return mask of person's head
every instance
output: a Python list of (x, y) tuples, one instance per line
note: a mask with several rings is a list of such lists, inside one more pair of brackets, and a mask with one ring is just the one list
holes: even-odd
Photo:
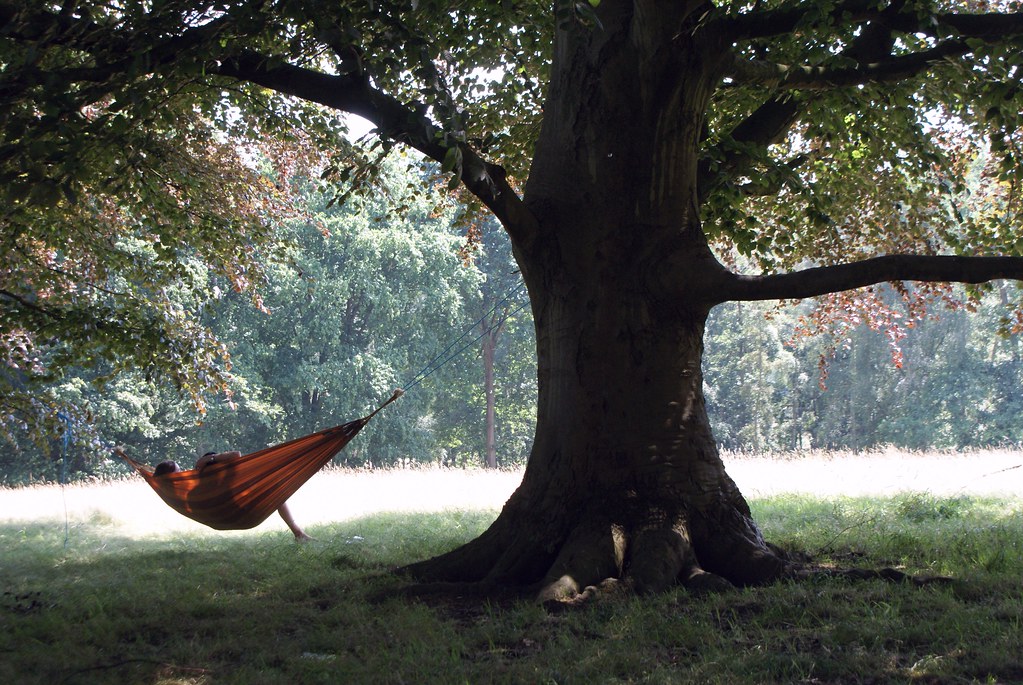
[(179, 465), (173, 460), (169, 460), (159, 463), (154, 470), (154, 475), (159, 476), (180, 471), (182, 470)]

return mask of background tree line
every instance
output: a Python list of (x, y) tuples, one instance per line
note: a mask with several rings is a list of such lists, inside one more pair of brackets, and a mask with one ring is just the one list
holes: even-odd
[[(1004, 304), (1014, 286), (1002, 284), (981, 296), (983, 302), (976, 313), (932, 302), (922, 320), (896, 328), (864, 322), (832, 335), (806, 337), (799, 332), (816, 305), (808, 302), (776, 309), (769, 305), (731, 303), (714, 310), (707, 340), (706, 374), (709, 408), (717, 439), (730, 450), (781, 451), (800, 449), (863, 449), (885, 444), (913, 450), (954, 449), (1017, 445), (1023, 435), (1023, 416), (1019, 390), (1023, 376), (1019, 336), (1005, 333)], [(878, 289), (881, 298), (899, 298), (891, 287)]]
[[(470, 224), (467, 246), (465, 210), (420, 189), (432, 183), (431, 174), (396, 163), (387, 166), (377, 194), (334, 204), (310, 189), (307, 212), (284, 223), (284, 259), (269, 263), (256, 301), (194, 260), (186, 289), (166, 295), (181, 308), (189, 308), (196, 282), (207, 289), (197, 316), (230, 349), (232, 392), (208, 403), (202, 416), (188, 397), (141, 373), (111, 374), (107, 364), (67, 370), (48, 387), (62, 402), (86, 408), (90, 423), (69, 419), (43, 444), (18, 436), (0, 454), (3, 484), (110, 474), (124, 470), (107, 452), (115, 444), (152, 463), (171, 457), (186, 464), (207, 449), (252, 450), (361, 416), (424, 369), (430, 374), (340, 454), (341, 464), (383, 466), (417, 462), (457, 465), (513, 466), (525, 460), (532, 437), (536, 383), (532, 322), (509, 246), (495, 223)], [(892, 288), (876, 288), (872, 307), (843, 308), (843, 303), (725, 304), (716, 308), (709, 323), (704, 371), (709, 409), (717, 438), (725, 449), (762, 452), (802, 449), (860, 449), (882, 444), (922, 450), (1016, 444), (1023, 432), (1019, 387), (1023, 370), (1018, 336), (998, 334), (1009, 326), (1000, 316), (1014, 295), (1004, 283), (975, 297), (984, 302), (977, 313), (941, 306), (938, 295), (922, 293), (916, 317), (900, 322), (895, 312), (903, 294)], [(144, 252), (152, 247), (137, 243), (123, 248)]]
[[(470, 250), (459, 209), (428, 189), (435, 181), (433, 172), (396, 158), (382, 172), (377, 192), (335, 203), (309, 186), (306, 211), (283, 222), (281, 258), (266, 262), (256, 297), (206, 268), (200, 258), (189, 263), (188, 289), (164, 289), (173, 306), (188, 310), (198, 298), (197, 318), (230, 352), (230, 394), (209, 396), (199, 415), (192, 397), (141, 373), (113, 373), (112, 364), (99, 359), (92, 367), (63, 367), (58, 379), (32, 383), (32, 390), (79, 409), (85, 417), (53, 422), (53, 429), (42, 441), (29, 423), (7, 434), (8, 448), (0, 451), (0, 482), (10, 484), (122, 472), (123, 466), (109, 455), (110, 447), (122, 444), (131, 455), (153, 463), (171, 457), (187, 465), (207, 449), (251, 450), (362, 416), (424, 369), (430, 374), (387, 412), (388, 420), (371, 423), (338, 459), (348, 465), (394, 465), (411, 460), (455, 465), (480, 464), (486, 458), (484, 377), (480, 344), (486, 338), (494, 348), (495, 429), (493, 463), (509, 465), (526, 453), (532, 433), (535, 369), (530, 367), (534, 346), (524, 293), (506, 241), (494, 240), (495, 223), (476, 226)], [(196, 283), (203, 283), (204, 297), (191, 296)], [(143, 252), (154, 248), (140, 243), (131, 248)]]

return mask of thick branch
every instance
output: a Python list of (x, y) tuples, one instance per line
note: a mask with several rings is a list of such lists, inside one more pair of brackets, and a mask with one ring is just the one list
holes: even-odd
[(752, 83), (771, 86), (783, 90), (825, 90), (871, 83), (888, 83), (901, 81), (922, 73), (935, 64), (952, 57), (961, 56), (971, 51), (966, 40), (948, 40), (930, 49), (846, 68), (838, 68), (782, 65), (763, 62), (745, 64), (737, 67), (734, 73), (735, 82), (739, 84)]
[(9, 301), (18, 307), (38, 313), (52, 319), (59, 320), (63, 319), (63, 315), (58, 312), (40, 306), (20, 295), (11, 292), (3, 288), (0, 292), (0, 299), (4, 299)]
[(938, 35), (954, 33), (961, 38), (976, 38), (988, 41), (995, 41), (1011, 37), (1023, 35), (1023, 13), (997, 13), (967, 14), (949, 13), (936, 15), (933, 22), (912, 14), (898, 15), (905, 20), (898, 24), (894, 24), (893, 28), (906, 32), (922, 31), (930, 35)]
[[(253, 53), (244, 53), (232, 59), (226, 59), (210, 68), (212, 73), (263, 86), (277, 92), (361, 116), (376, 125), (381, 136), (409, 145), (435, 161), (443, 162), (449, 148), (442, 144), (436, 135), (437, 129), (425, 114), (426, 107), (410, 108), (393, 97), (373, 88), (362, 74), (332, 75), (287, 64), (271, 64), (266, 57)], [(514, 239), (524, 241), (536, 236), (536, 221), (507, 182), (503, 168), (483, 160), (468, 144), (459, 143), (462, 159), (461, 180), (495, 215)]]
[[(216, 74), (260, 85), (278, 92), (362, 116), (376, 125), (382, 137), (405, 143), (438, 162), (443, 161), (449, 149), (435, 136), (436, 128), (425, 114), (426, 107), (413, 109), (371, 87), (360, 70), (340, 75), (332, 75), (298, 67), (252, 52), (242, 52), (195, 70), (205, 74)], [(117, 33), (107, 32), (89, 21), (42, 11), (30, 12), (0, 0), (0, 24), (7, 23), (3, 34), (25, 42), (43, 40), (51, 44), (65, 44), (76, 49), (92, 49), (102, 55), (94, 66), (66, 70), (60, 75), (77, 82), (101, 83), (104, 87), (135, 67), (136, 57), (144, 56), (150, 69), (158, 71), (167, 66), (173, 68), (186, 60), (196, 59), (201, 47), (213, 40), (233, 19), (228, 15), (165, 40), (146, 40), (146, 36), (133, 36), (117, 45)], [(507, 182), (503, 168), (487, 162), (465, 143), (460, 143), (461, 161), (460, 178), (469, 190), (491, 209), (514, 238), (523, 242), (535, 236), (536, 222)], [(54, 74), (28, 69), (0, 87), (0, 97), (42, 82)], [(104, 37), (84, 45), (81, 40), (82, 33)], [(116, 56), (113, 60), (103, 61), (105, 55)]]
[[(821, 17), (821, 25), (842, 27), (864, 22), (884, 15), (886, 23), (893, 29), (906, 33), (924, 33), (932, 36), (955, 35), (961, 38), (979, 38), (987, 40), (995, 40), (1023, 34), (1023, 13), (941, 13), (930, 15), (913, 11), (901, 11), (901, 3), (892, 2), (890, 7), (880, 8), (876, 0), (847, 0), (834, 6), (828, 14)], [(791, 33), (798, 29), (812, 30), (812, 26), (803, 26), (807, 11), (805, 3), (798, 2), (774, 9), (721, 18), (713, 24), (717, 30), (723, 30), (733, 41), (740, 41), (771, 37)]]
[(2, 36), (43, 46), (57, 45), (94, 54), (116, 55), (119, 59), (106, 65), (110, 74), (122, 72), (123, 66), (136, 60), (142, 52), (152, 67), (174, 58), (178, 55), (214, 40), (234, 19), (226, 14), (200, 26), (191, 27), (170, 39), (144, 33), (119, 32), (85, 18), (74, 17), (67, 13), (55, 13), (44, 10), (35, 11), (0, 1), (0, 24), (3, 28)]
[(1023, 280), (1023, 257), (981, 257), (902, 255), (889, 255), (846, 264), (813, 268), (785, 274), (756, 276), (732, 275), (719, 288), (719, 302), (794, 299), (813, 297), (893, 281), (981, 283), (999, 279)]
[(741, 174), (749, 168), (753, 158), (743, 146), (751, 146), (762, 150), (779, 141), (785, 136), (802, 111), (803, 103), (793, 97), (788, 99), (772, 98), (765, 102), (731, 131), (730, 139), (744, 145), (730, 150), (714, 165), (711, 158), (702, 158), (698, 171), (698, 194), (701, 202), (723, 183)]
[[(119, 77), (137, 70), (142, 60), (152, 72), (170, 63), (179, 64), (190, 55), (206, 53), (204, 47), (214, 41), (232, 20), (227, 14), (201, 26), (190, 28), (171, 38), (158, 38), (145, 33), (120, 32), (97, 24), (88, 19), (73, 17), (64, 12), (34, 11), (19, 8), (0, 1), (0, 35), (31, 46), (38, 56), (45, 54), (45, 48), (59, 46), (70, 51), (90, 54), (92, 61), (81, 65), (38, 67), (41, 58), (4, 72), (0, 90), (0, 102), (17, 99), (34, 87), (52, 83), (66, 84), (79, 106), (95, 102), (113, 90)], [(71, 84), (93, 84), (88, 88), (70, 88)]]
[[(793, 32), (802, 23), (807, 12), (806, 3), (795, 2), (770, 10), (758, 11), (723, 18), (714, 23), (733, 40), (738, 41), (776, 36)], [(836, 4), (828, 14), (822, 17), (822, 21), (832, 24), (863, 21), (878, 15), (879, 11), (877, 0), (848, 0)]]
[[(1023, 13), (987, 13), (983, 14), (949, 13), (928, 15), (906, 8), (904, 0), (894, 0), (882, 9), (873, 4), (851, 0), (836, 7), (821, 24), (823, 38), (848, 32), (859, 24), (869, 21), (853, 42), (860, 46), (845, 50), (843, 54), (856, 60), (857, 66), (850, 68), (735, 61), (731, 75), (738, 83), (757, 83), (787, 89), (825, 89), (874, 82), (894, 82), (920, 74), (935, 63), (971, 52), (967, 40), (975, 39), (990, 43), (1023, 36)], [(796, 5), (719, 20), (718, 26), (734, 40), (740, 41), (813, 29), (801, 24), (806, 10)], [(914, 53), (897, 55), (891, 53), (895, 43), (891, 32), (926, 35), (938, 41), (936, 45)], [(869, 54), (863, 53), (862, 47), (869, 47)]]
[[(716, 167), (709, 158), (703, 160), (699, 169), (699, 193), (702, 201), (723, 182), (749, 172), (758, 152), (765, 156), (767, 147), (782, 140), (814, 95), (805, 93), (796, 95), (786, 92), (803, 84), (802, 91), (812, 91), (811, 83), (833, 87), (858, 84), (868, 80), (903, 78), (955, 53), (954, 47), (965, 53), (965, 44), (956, 47), (950, 42), (937, 49), (916, 55), (894, 58), (890, 55), (894, 42), (891, 25), (904, 8), (905, 0), (893, 0), (883, 12), (877, 13), (856, 37), (842, 50), (842, 56), (856, 62), (857, 66), (839, 71), (790, 69), (771, 64), (735, 62), (732, 75), (739, 84), (748, 79), (775, 86), (775, 94), (735, 127), (728, 138), (741, 144), (720, 155)], [(778, 184), (769, 182), (765, 187)]]

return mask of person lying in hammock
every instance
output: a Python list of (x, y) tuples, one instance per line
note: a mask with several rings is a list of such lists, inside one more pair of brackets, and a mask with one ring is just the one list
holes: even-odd
[[(241, 451), (231, 451), (218, 453), (210, 451), (206, 453), (196, 461), (194, 469), (200, 473), (207, 467), (214, 463), (222, 463), (241, 457)], [(276, 510), (299, 542), (313, 539), (302, 530), (294, 520), (286, 503), (284, 503)], [(182, 471), (181, 467), (173, 460), (168, 460), (158, 464), (153, 471), (153, 476), (160, 476), (170, 473)]]

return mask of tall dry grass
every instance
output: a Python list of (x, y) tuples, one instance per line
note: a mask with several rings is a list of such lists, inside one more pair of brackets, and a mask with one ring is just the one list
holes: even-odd
[[(1016, 497), (1023, 495), (1023, 451), (991, 450), (965, 453), (945, 452), (907, 452), (888, 448), (865, 452), (808, 452), (763, 456), (729, 453), (724, 455), (728, 471), (747, 497), (755, 498), (790, 492), (825, 496), (892, 495), (904, 492), (925, 492), (940, 495), (972, 494)], [(304, 525), (345, 521), (383, 511), (499, 510), (521, 480), (522, 469), (493, 471), (478, 469), (461, 470), (425, 467), (419, 468), (360, 470), (329, 468), (318, 474), (288, 502), (298, 521)], [(172, 511), (137, 476), (120, 480), (62, 486), (50, 485), (0, 490), (0, 521), (84, 521), (107, 520), (141, 536), (210, 531)], [(262, 525), (267, 529), (286, 529), (275, 515)]]

